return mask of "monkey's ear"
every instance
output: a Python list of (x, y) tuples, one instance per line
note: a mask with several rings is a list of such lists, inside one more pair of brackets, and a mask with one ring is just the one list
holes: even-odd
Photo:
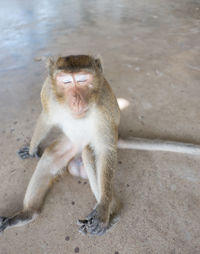
[(103, 73), (103, 68), (102, 67), (101, 60), (98, 58), (96, 58), (95, 61), (95, 63), (100, 73)]
[(52, 57), (48, 57), (46, 63), (46, 67), (50, 76), (53, 74), (54, 66), (55, 68), (55, 63)]

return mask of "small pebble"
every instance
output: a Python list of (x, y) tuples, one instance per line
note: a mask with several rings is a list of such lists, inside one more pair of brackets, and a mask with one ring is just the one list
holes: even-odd
[(75, 253), (79, 253), (79, 248), (77, 246), (74, 250)]
[(122, 164), (122, 161), (117, 162), (120, 164)]
[(129, 187), (131, 185), (128, 184), (125, 186)]
[(78, 183), (81, 184), (81, 181), (79, 179)]
[(70, 203), (73, 205), (76, 203), (73, 201)]
[(68, 237), (67, 235), (65, 238), (66, 241), (69, 241), (70, 239), (69, 235)]

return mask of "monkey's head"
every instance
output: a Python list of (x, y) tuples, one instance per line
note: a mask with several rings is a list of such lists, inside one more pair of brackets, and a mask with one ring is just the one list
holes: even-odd
[(64, 57), (59, 57), (56, 61), (50, 60), (48, 64), (49, 68), (49, 74), (52, 81), (53, 89), (57, 98), (59, 102), (67, 105), (72, 114), (76, 117), (83, 117), (87, 111), (89, 107), (89, 105), (97, 100), (98, 92), (101, 86), (103, 79), (102, 68), (100, 60), (87, 55), (71, 55)]

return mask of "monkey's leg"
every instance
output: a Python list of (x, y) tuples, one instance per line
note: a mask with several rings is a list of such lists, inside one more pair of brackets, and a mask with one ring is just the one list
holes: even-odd
[(32, 157), (39, 157), (38, 150), (39, 145), (44, 138), (45, 138), (52, 126), (52, 125), (50, 122), (46, 113), (42, 112), (39, 117), (37, 121), (37, 123), (31, 140), (30, 147), (28, 146), (26, 146), (22, 148), (18, 151), (19, 156), (23, 159), (29, 158)]
[(6, 229), (6, 228), (23, 225), (30, 222), (37, 217), (38, 213), (39, 213), (45, 197), (49, 188), (52, 184), (59, 170), (66, 166), (66, 165), (71, 159), (71, 158), (75, 156), (76, 152), (75, 148), (71, 146), (71, 144), (63, 138), (63, 140), (55, 143), (47, 148), (44, 153), (40, 160), (32, 177), (27, 188), (24, 200), (23, 210), (11, 217), (5, 218), (7, 217), (0, 217), (0, 232)]
[(87, 146), (83, 149), (82, 156), (84, 166), (84, 170), (85, 168), (89, 180), (90, 186), (95, 197), (98, 202), (99, 200), (99, 192), (97, 184), (96, 168), (95, 161), (95, 156), (92, 150), (89, 146)]
[[(97, 156), (96, 163), (97, 172), (95, 172), (95, 164), (94, 157), (91, 150), (87, 148), (83, 153), (83, 157), (84, 165), (86, 169), (92, 190), (97, 200), (97, 204), (94, 210), (87, 216), (85, 220), (79, 220), (79, 226), (81, 224), (80, 231), (84, 233), (89, 233), (93, 235), (102, 235), (110, 226), (110, 215), (113, 215), (118, 207), (118, 203), (115, 199), (113, 193), (112, 184), (113, 168), (115, 167), (116, 155), (116, 151), (109, 150), (104, 152)], [(93, 162), (91, 162), (93, 157)]]

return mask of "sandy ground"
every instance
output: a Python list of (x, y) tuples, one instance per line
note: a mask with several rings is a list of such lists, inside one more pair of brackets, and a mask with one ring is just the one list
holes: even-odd
[[(17, 150), (30, 140), (36, 120), (41, 109), (39, 94), (45, 75), (45, 62), (37, 61), (40, 56), (77, 54), (82, 53), (102, 56), (106, 76), (117, 96), (128, 100), (130, 104), (122, 113), (120, 131), (123, 136), (133, 135), (137, 137), (158, 138), (196, 143), (200, 143), (200, 82), (200, 0), (182, 0), (166, 1), (162, 0), (92, 1), (70, 0), (50, 1), (10, 1), (1, 2), (0, 15), (1, 38), (0, 43), (0, 77), (1, 81), (0, 92), (0, 152), (1, 156), (0, 175), (0, 215), (11, 215), (21, 208), (26, 187), (37, 163), (37, 159), (20, 160), (16, 154)], [(118, 164), (114, 180), (117, 192), (123, 202), (123, 206), (120, 221), (102, 237), (83, 236), (78, 232), (77, 219), (86, 216), (94, 206), (95, 200), (90, 190), (88, 182), (71, 176), (67, 174), (54, 185), (46, 200), (45, 205), (40, 217), (32, 223), (23, 227), (7, 230), (0, 237), (0, 254), (69, 254), (73, 253), (94, 254), (200, 254), (200, 157), (195, 156), (162, 152), (130, 151), (120, 150), (118, 154)]]

